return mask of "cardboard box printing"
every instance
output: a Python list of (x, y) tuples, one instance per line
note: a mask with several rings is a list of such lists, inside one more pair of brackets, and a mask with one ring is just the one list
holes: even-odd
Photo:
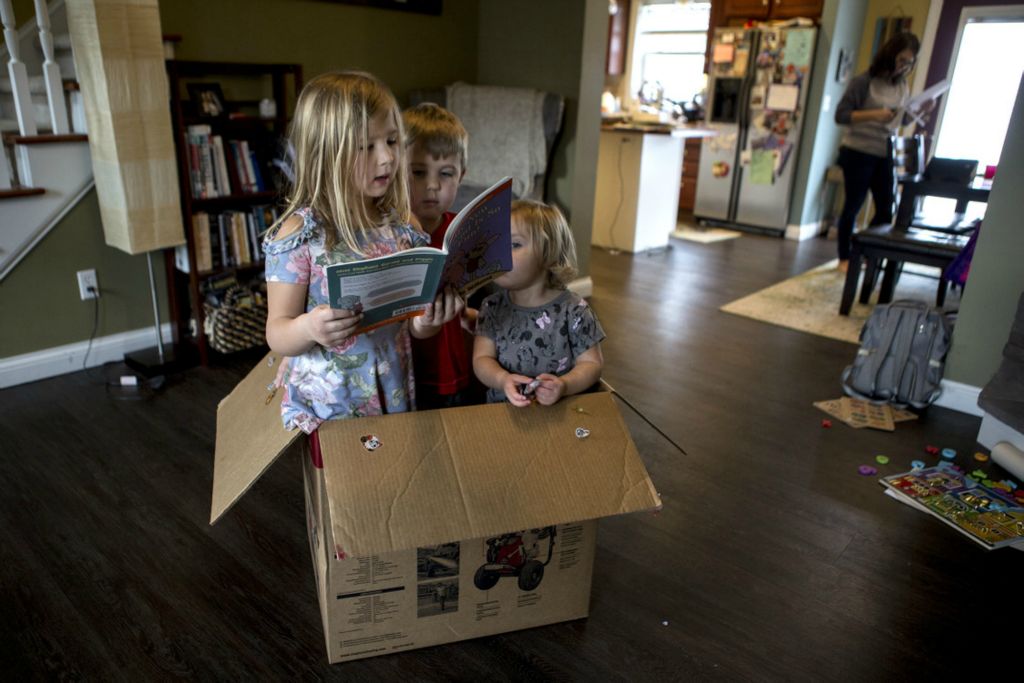
[(211, 524), (216, 522), (285, 450), (299, 451), (303, 465), (308, 530), (329, 660), (340, 662), (583, 617), (588, 611), (597, 518), (659, 507), (659, 500), (611, 394), (607, 391), (569, 397), (552, 406), (517, 409), (505, 403), (326, 422), (319, 430), (322, 462), (313, 462), (306, 437), (280, 428), (280, 395), (269, 390), (280, 360), (271, 353), (219, 404)]

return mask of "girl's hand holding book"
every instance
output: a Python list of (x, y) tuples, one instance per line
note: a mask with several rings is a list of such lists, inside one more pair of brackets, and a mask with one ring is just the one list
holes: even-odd
[(347, 339), (352, 336), (363, 316), (361, 310), (334, 309), (323, 303), (310, 311), (306, 315), (306, 325), (310, 338), (317, 343), (325, 347), (330, 348), (338, 346)]

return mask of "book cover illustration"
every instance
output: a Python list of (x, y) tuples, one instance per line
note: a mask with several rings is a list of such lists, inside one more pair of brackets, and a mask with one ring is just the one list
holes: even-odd
[(949, 465), (942, 464), (880, 479), (880, 483), (895, 494), (957, 529), (983, 546), (989, 549), (1024, 541), (1024, 509), (1012, 496), (998, 488), (983, 485)]
[(453, 220), (445, 236), (443, 248), (419, 247), (372, 259), (331, 265), (325, 268), (330, 306), (350, 310), (362, 306), (363, 319), (357, 333), (421, 314), (445, 286), (451, 285), (464, 297), (477, 288), (511, 269), (511, 178), (505, 178), (483, 192), (465, 207)]
[(512, 269), (511, 242), (511, 220), (512, 178), (506, 177), (474, 199), (454, 218), (444, 240), (444, 251), (448, 253), (442, 278), (442, 286), (450, 284), (464, 297), (501, 274)]

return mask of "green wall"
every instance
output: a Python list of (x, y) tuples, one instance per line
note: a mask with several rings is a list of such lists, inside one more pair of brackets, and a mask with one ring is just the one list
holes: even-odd
[[(579, 248), (581, 273), (587, 273), (599, 122), (599, 97), (603, 70), (607, 4), (602, 0), (558, 0), (514, 3), (503, 0), (444, 0), (442, 16), (368, 8), (321, 0), (165, 0), (161, 4), (162, 32), (183, 36), (177, 47), (178, 59), (301, 63), (306, 79), (328, 70), (357, 67), (373, 72), (389, 84), (403, 103), (411, 89), (439, 86), (457, 81), (533, 87), (563, 94), (567, 105), (565, 124), (554, 156), (548, 196), (576, 217), (573, 225)], [(145, 257), (128, 255), (105, 245), (95, 194), (91, 192), (0, 285), (0, 307), (6, 318), (22, 321), (16, 328), (6, 324), (0, 332), (0, 358), (86, 340), (92, 329), (92, 303), (79, 301), (74, 271), (96, 267), (102, 292), (98, 337), (153, 326)], [(163, 321), (167, 321), (162, 258), (157, 265)]]
[(370, 71), (387, 83), (402, 103), (411, 89), (440, 86), (459, 80), (472, 81), (476, 78), (478, 9), (476, 0), (444, 0), (441, 16), (355, 6), (322, 0), (163, 0), (160, 11), (164, 34), (180, 34), (184, 40), (176, 45), (177, 59), (253, 62), (292, 62), (302, 64), (306, 80), (323, 72), (347, 68), (360, 68)]
[[(560, 94), (565, 98), (565, 117), (560, 138), (554, 150), (547, 186), (547, 199), (567, 212), (576, 240), (581, 275), (588, 273), (588, 256), (592, 225), (593, 191), (574, 194), (574, 179), (582, 188), (596, 184), (596, 154), (600, 121), (600, 88), (603, 81), (605, 33), (607, 29), (607, 3), (591, 0), (554, 0), (533, 3), (487, 0), (480, 5), (478, 80), (480, 84), (532, 88)], [(598, 37), (597, 50), (594, 45), (595, 32)], [(579, 130), (581, 121), (586, 130)]]
[[(4, 321), (0, 328), (0, 358), (36, 351), (88, 339), (93, 327), (94, 302), (80, 299), (75, 271), (95, 268), (100, 289), (98, 337), (154, 326), (145, 256), (132, 256), (105, 245), (96, 192), (91, 190), (0, 284), (0, 307)], [(162, 259), (154, 258), (161, 302), (165, 300)], [(167, 321), (166, 306), (161, 314), (163, 322)]]
[[(840, 50), (854, 55), (861, 40), (864, 23), (864, 6), (860, 3), (825, 0), (816, 47), (814, 70), (811, 79), (803, 132), (796, 170), (794, 187), (788, 220), (791, 225), (804, 225), (821, 220), (825, 206), (825, 174), (829, 166), (833, 164), (838, 150), (841, 129), (834, 121), (834, 111), (845, 90), (846, 84), (837, 82), (835, 76)], [(827, 97), (830, 101), (828, 108), (821, 107)]]
[[(458, 80), (476, 81), (478, 13), (476, 0), (444, 0), (442, 16), (366, 8), (325, 1), (301, 0), (218, 0), (214, 2), (194, 0), (164, 0), (161, 4), (162, 32), (183, 36), (176, 55), (181, 59), (302, 63), (306, 78), (331, 69), (361, 67), (375, 73), (392, 87), (401, 101), (412, 88), (438, 86)], [(6, 321), (19, 320), (18, 326), (4, 324), (0, 330), (0, 358), (87, 340), (92, 329), (93, 304), (79, 299), (74, 271), (95, 267), (102, 292), (98, 337), (153, 326), (145, 257), (132, 257), (105, 245), (95, 194), (91, 192), (0, 284), (0, 308)], [(156, 258), (163, 321), (167, 322), (163, 261)], [(34, 16), (30, 0), (14, 1), (19, 24)]]
[(984, 220), (977, 242), (969, 277), (960, 308), (944, 378), (982, 388), (998, 368), (1024, 286), (1024, 234), (1021, 223), (1022, 204), (1020, 189), (1024, 184), (1024, 79), (1022, 79), (1005, 139)]
[[(12, 0), (12, 9), (15, 19), (16, 28), (20, 28), (35, 16), (34, 4), (33, 0)], [(0, 29), (0, 46), (5, 44), (3, 32)], [(7, 77), (6, 68), (4, 70), (4, 77)]]

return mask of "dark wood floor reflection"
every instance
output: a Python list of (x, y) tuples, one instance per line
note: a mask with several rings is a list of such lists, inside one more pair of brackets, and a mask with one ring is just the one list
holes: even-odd
[(979, 420), (939, 408), (891, 433), (822, 426), (811, 401), (839, 396), (839, 374), (856, 350), (854, 346), (721, 313), (718, 306), (831, 259), (834, 244), (748, 236), (708, 246), (680, 241), (664, 252), (638, 256), (592, 251), (593, 305), (606, 329), (606, 380), (689, 453), (683, 456), (627, 409), (627, 420), (664, 502), (663, 512), (610, 519), (600, 525), (590, 619), (336, 666), (327, 665), (306, 539), (299, 463), (288, 459), (277, 464), (217, 527), (208, 526), (215, 408), (256, 357), (244, 355), (217, 369), (189, 370), (147, 401), (111, 399), (97, 369), (0, 391), (0, 659), (5, 680), (52, 678), (147, 681), (175, 678), (285, 680), (337, 677), (347, 680), (890, 680), (944, 676), (1014, 654), (1016, 601), (1024, 571), (1024, 555), (1009, 549), (987, 553), (941, 523), (884, 497), (875, 479), (857, 475), (857, 467), (884, 453), (893, 460), (881, 473), (901, 472), (931, 444), (957, 449), (968, 465)]

